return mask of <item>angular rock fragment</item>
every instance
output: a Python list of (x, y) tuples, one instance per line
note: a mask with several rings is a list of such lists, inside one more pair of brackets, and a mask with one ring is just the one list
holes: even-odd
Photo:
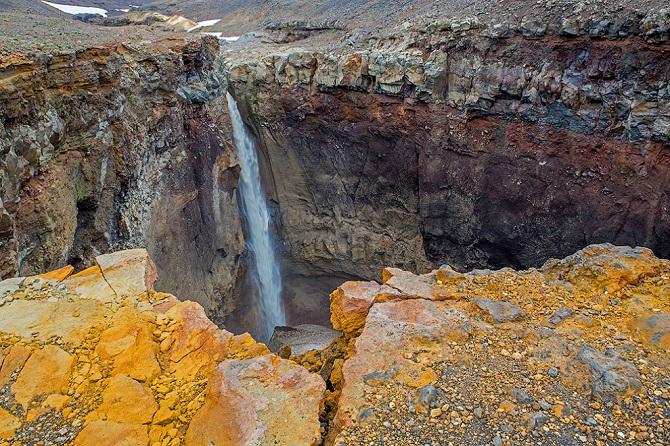
[(422, 299), (439, 301), (458, 298), (453, 293), (446, 289), (441, 288), (435, 281), (425, 276), (419, 276), (409, 272), (394, 268), (385, 268), (383, 271), (383, 280), (384, 284), (399, 291), (402, 299)]
[(96, 257), (96, 261), (106, 281), (119, 297), (124, 296), (139, 297), (151, 291), (154, 283), (157, 279), (156, 267), (145, 249), (130, 249), (132, 250), (121, 251)]
[(504, 301), (497, 301), (486, 298), (475, 298), (475, 304), (481, 309), (485, 311), (497, 322), (510, 322), (522, 319), (525, 315), (525, 312), (512, 303)]
[(22, 368), (32, 353), (31, 349), (20, 345), (14, 345), (11, 349), (8, 355), (3, 359), (2, 366), (0, 369), (0, 387), (4, 386), (10, 379), (12, 374)]
[(152, 341), (151, 334), (153, 325), (144, 320), (131, 308), (121, 308), (115, 315), (110, 328), (102, 333), (95, 351), (102, 359), (113, 359), (114, 366), (113, 373), (127, 375), (140, 382), (147, 382), (158, 376), (161, 370), (156, 358), (157, 347)]
[(532, 414), (528, 420), (527, 424), (530, 431), (541, 428), (548, 420), (548, 416), (541, 412), (537, 412)]
[(107, 421), (94, 421), (87, 425), (79, 434), (73, 443), (73, 446), (147, 446), (149, 439), (147, 426), (125, 423), (119, 423)]
[(609, 352), (605, 356), (590, 346), (585, 346), (578, 352), (578, 359), (583, 363), (589, 365), (592, 375), (593, 384), (592, 389), (592, 396), (603, 401), (617, 401), (640, 390), (642, 386), (640, 374), (635, 366), (629, 362), (618, 358)]
[(185, 438), (186, 446), (216, 445), (221, 446), (264, 445), (277, 444), (316, 446), (321, 442), (319, 415), (322, 407), (326, 383), (317, 375), (311, 374), (304, 368), (272, 355), (266, 355), (246, 360), (226, 360), (217, 367), (207, 385), (205, 404), (192, 419)]
[(19, 375), (16, 381), (11, 388), (18, 403), (27, 408), (29, 403), (36, 397), (40, 395), (48, 395), (61, 392), (61, 388), (67, 383), (69, 376), (70, 370), (74, 364), (75, 358), (65, 351), (53, 345), (48, 345), (43, 348), (35, 351), (26, 362)]
[(330, 296), (331, 321), (334, 329), (340, 331), (349, 336), (355, 336), (359, 334), (365, 324), (365, 319), (369, 310), (378, 297), (388, 300), (395, 296), (400, 297), (400, 292), (390, 287), (381, 285), (373, 281), (369, 282), (351, 281), (343, 284), (336, 289)]
[(151, 422), (154, 414), (157, 410), (158, 406), (152, 395), (138, 382), (127, 376), (119, 374), (112, 377), (108, 386), (102, 394), (103, 403), (97, 408), (98, 412), (103, 413), (108, 421), (120, 423), (143, 424), (147, 424)]
[(5, 438), (10, 438), (14, 436), (16, 431), (21, 425), (20, 420), (2, 408), (0, 408), (0, 439)]
[(68, 278), (74, 271), (74, 267), (70, 265), (65, 266), (65, 267), (43, 274), (26, 278), (26, 281), (38, 279), (43, 280), (54, 280), (60, 282)]
[(549, 323), (555, 326), (558, 325), (565, 320), (571, 318), (575, 316), (575, 311), (569, 308), (565, 307), (561, 307), (556, 310), (548, 319)]
[(207, 318), (203, 308), (197, 303), (186, 301), (178, 304), (169, 309), (166, 314), (173, 322), (167, 338), (170, 344), (167, 354), (170, 361), (169, 369), (179, 378), (194, 377), (198, 374), (207, 375), (213, 370), (217, 363), (225, 357), (229, 350), (229, 344), (233, 338), (233, 334), (220, 329)]
[(645, 344), (652, 347), (663, 350), (670, 350), (670, 314), (657, 313), (648, 315), (641, 316), (631, 321), (630, 328), (634, 335), (638, 338)]
[(111, 304), (115, 302), (117, 298), (115, 291), (109, 286), (109, 284), (105, 279), (99, 266), (95, 265), (69, 277), (62, 282), (73, 293), (77, 295), (82, 299), (87, 299), (96, 300), (106, 304)]

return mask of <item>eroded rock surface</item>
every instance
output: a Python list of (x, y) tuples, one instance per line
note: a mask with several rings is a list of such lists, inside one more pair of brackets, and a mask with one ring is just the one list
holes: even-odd
[(236, 336), (215, 326), (205, 315), (203, 307), (193, 301), (180, 302), (172, 295), (155, 292), (156, 270), (145, 249), (134, 249), (96, 257), (96, 265), (72, 277), (72, 267), (41, 275), (0, 282), (0, 446), (39, 444), (89, 446), (148, 446), (188, 444), (195, 446), (218, 445), (317, 445), (321, 443), (321, 426), (319, 420), (323, 407), (325, 384), (321, 377), (292, 362), (277, 357), (247, 334)]
[[(211, 317), (220, 322), (235, 304), (232, 299), (240, 268), (240, 256), (244, 247), (236, 197), (239, 168), (232, 147), (226, 144), (230, 126), (222, 93), (224, 76), (217, 61), (219, 46), (217, 38), (197, 36), (172, 40), (168, 33), (136, 43), (134, 39), (118, 41), (125, 33), (125, 29), (112, 40), (108, 34), (98, 42), (95, 27), (89, 26), (84, 42), (48, 55), (10, 50), (4, 43), (0, 62), (0, 278), (26, 276), (72, 264), (80, 271), (102, 253), (145, 245), (157, 263), (161, 288), (201, 303)], [(50, 32), (52, 24), (42, 23), (39, 32)], [(122, 293), (141, 293), (143, 287), (118, 291)], [(75, 21), (73, 29), (85, 26)]]
[[(459, 274), (445, 266), (428, 274), (411, 277), (411, 272), (385, 271), (384, 278), (405, 276), (403, 283), (419, 283), (416, 292), (398, 291), (390, 301), (380, 285), (367, 282), (348, 282), (331, 295), (333, 321), (345, 332), (339, 346), (297, 358), (310, 368), (320, 370), (333, 390), (327, 391), (326, 404), (335, 415), (325, 444), (350, 445), (378, 442), (385, 444), (500, 444), (571, 444), (575, 441), (599, 445), (629, 441), (660, 445), (670, 440), (666, 424), (670, 401), (667, 370), (670, 360), (665, 344), (670, 264), (644, 249), (598, 245), (588, 247), (563, 260), (549, 262), (542, 269), (481, 271)], [(432, 300), (438, 290), (449, 290), (450, 300)]]

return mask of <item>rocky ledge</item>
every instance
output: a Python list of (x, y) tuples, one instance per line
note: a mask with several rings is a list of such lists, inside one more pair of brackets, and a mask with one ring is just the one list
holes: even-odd
[(215, 445), (504, 444), (667, 444), (670, 439), (670, 354), (670, 261), (657, 259), (649, 249), (592, 245), (562, 260), (550, 260), (541, 269), (458, 272), (445, 265), (423, 276), (388, 267), (383, 272), (383, 282), (346, 282), (331, 294), (332, 324), (343, 334), (324, 349), (293, 356), (283, 347), (281, 359), (248, 335), (234, 335), (213, 325), (200, 306), (151, 289), (157, 274), (145, 250), (129, 250), (97, 257), (96, 265), (75, 275), (71, 266), (44, 275), (0, 281), (0, 445)]
[(192, 445), (264, 444), (311, 445), (320, 443), (319, 413), (325, 389), (323, 380), (299, 365), (270, 354), (269, 350), (246, 334), (237, 336), (218, 328), (206, 318), (203, 308), (194, 302), (180, 302), (172, 295), (154, 292), (151, 287), (156, 279), (155, 268), (145, 250), (130, 250), (97, 257), (95, 266), (73, 275), (71, 266), (39, 276), (0, 281), (0, 365), (0, 445), (7, 445)]

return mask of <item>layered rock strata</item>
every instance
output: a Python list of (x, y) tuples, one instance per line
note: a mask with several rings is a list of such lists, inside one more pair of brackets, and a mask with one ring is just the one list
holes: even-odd
[(530, 35), (521, 27), (452, 23), (444, 26), (412, 27), (393, 35), (358, 39), (347, 47), (322, 48), (314, 38), (288, 46), (251, 45), (241, 57), (235, 45), (223, 49), (232, 88), (245, 106), (247, 122), (255, 131), (266, 157), (268, 186), (274, 193), (289, 254), (306, 268), (375, 278), (381, 268), (392, 265), (419, 272), (446, 260), (455, 268), (539, 266), (550, 257), (562, 257), (591, 243), (606, 242), (649, 246), (662, 256), (670, 255), (666, 204), (670, 135), (667, 82), (668, 74), (667, 11), (655, 11), (643, 16), (616, 16), (600, 24), (585, 21), (570, 33), (572, 17), (556, 21), (556, 28)]
[[(18, 54), (2, 58), (0, 69), (0, 278), (31, 274), (72, 263), (79, 270), (100, 254), (133, 246), (147, 246), (157, 263), (164, 288), (202, 303), (210, 316), (219, 321), (230, 311), (243, 243), (236, 196), (239, 167), (232, 147), (225, 144), (229, 124), (225, 104), (220, 98), (222, 73), (217, 64), (219, 45), (214, 37), (195, 37), (189, 40), (170, 40), (140, 43), (114, 43), (47, 56), (28, 58)], [(188, 281), (177, 279), (177, 271), (190, 277)]]

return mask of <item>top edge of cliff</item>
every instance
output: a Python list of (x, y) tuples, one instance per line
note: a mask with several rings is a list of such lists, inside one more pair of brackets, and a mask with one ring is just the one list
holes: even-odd
[[(451, 33), (452, 38), (462, 38), (471, 33), (480, 33), (487, 37), (504, 38), (516, 35), (531, 39), (553, 37), (621, 40), (640, 38), (649, 43), (667, 43), (670, 27), (670, 9), (664, 0), (605, 1), (601, 0), (572, 1), (568, 0), (508, 1), (494, 0), (475, 2), (438, 0), (400, 3), (391, 7), (379, 0), (305, 2), (300, 0), (254, 2), (247, 0), (228, 2), (194, 1), (177, 4), (159, 1), (142, 4), (128, 13), (109, 4), (110, 17), (104, 20), (98, 16), (76, 18), (37, 2), (14, 0), (0, 2), (0, 57), (5, 58), (12, 54), (53, 54), (118, 42), (130, 42), (144, 45), (167, 39), (191, 39), (203, 32), (221, 36), (248, 36), (239, 40), (246, 46), (261, 45), (302, 45), (332, 47), (354, 47), (370, 40), (396, 39), (438, 33)], [(83, 6), (106, 6), (85, 0), (71, 2)], [(186, 24), (204, 23), (195, 30)]]

